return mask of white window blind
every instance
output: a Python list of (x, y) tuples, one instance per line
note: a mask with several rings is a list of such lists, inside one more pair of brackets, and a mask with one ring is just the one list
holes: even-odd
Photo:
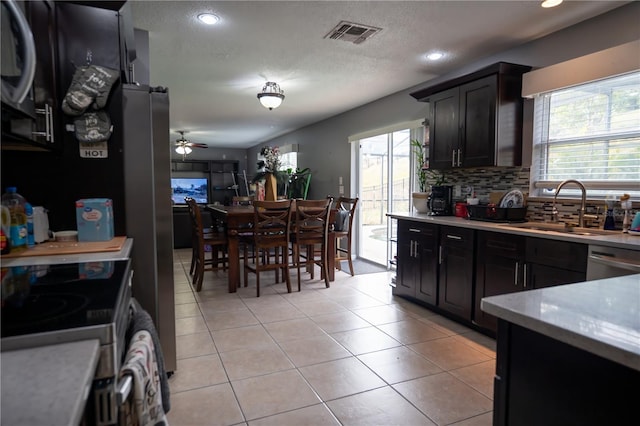
[[(629, 193), (635, 199), (640, 199), (640, 71), (538, 95), (535, 99), (532, 180), (536, 195), (544, 195), (564, 179), (578, 179), (584, 183), (590, 197)], [(563, 194), (571, 194), (570, 190), (563, 190)]]

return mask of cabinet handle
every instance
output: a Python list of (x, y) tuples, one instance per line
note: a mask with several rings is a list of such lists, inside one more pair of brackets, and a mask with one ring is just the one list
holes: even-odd
[(407, 229), (411, 232), (420, 233), (421, 231), (420, 229), (412, 228)]
[(518, 277), (519, 267), (519, 263), (517, 260), (515, 263), (515, 264), (514, 285), (517, 286), (518, 284)]
[(442, 252), (442, 245), (440, 245), (439, 248), (439, 258), (438, 262), (441, 266), (442, 262), (443, 255)]
[(414, 242), (412, 239), (410, 242), (410, 257), (414, 257), (413, 252), (413, 246)]
[(523, 265), (523, 288), (526, 288), (527, 286), (527, 265), (525, 262)]
[(457, 152), (457, 166), (460, 167), (461, 165), (461, 158), (460, 160), (461, 154), (461, 149), (458, 149)]
[(452, 150), (452, 161), (451, 166), (454, 167), (455, 167), (455, 150)]
[(414, 257), (417, 259), (419, 257), (418, 250), (418, 245), (419, 245), (418, 241), (414, 241)]
[(54, 115), (54, 109), (53, 107), (46, 104), (49, 110), (49, 129), (47, 130), (49, 134), (49, 142), (53, 143), (55, 142), (54, 135), (54, 118), (53, 113)]
[(46, 104), (45, 103), (44, 108), (39, 108), (35, 109), (35, 112), (45, 116), (45, 131), (38, 131), (32, 132), (33, 135), (38, 136), (43, 136), (47, 142), (53, 142), (53, 108)]
[(445, 236), (450, 239), (457, 240), (462, 240), (462, 237), (460, 236), (448, 234)]

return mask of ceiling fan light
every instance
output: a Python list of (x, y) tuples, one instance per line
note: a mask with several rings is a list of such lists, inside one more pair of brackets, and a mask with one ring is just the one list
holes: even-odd
[(190, 147), (186, 146), (177, 146), (175, 149), (176, 152), (181, 155), (187, 155), (191, 153), (192, 151), (192, 149)]
[(257, 96), (261, 104), (266, 108), (271, 110), (280, 106), (285, 96), (284, 96), (283, 92), (278, 84), (273, 82), (266, 82), (262, 90)]
[(559, 5), (564, 1), (562, 0), (543, 0), (541, 3), (541, 7), (546, 8), (550, 8), (555, 7)]

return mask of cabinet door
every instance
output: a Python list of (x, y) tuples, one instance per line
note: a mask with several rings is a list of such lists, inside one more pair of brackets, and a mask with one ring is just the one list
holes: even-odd
[(490, 166), (495, 165), (496, 126), (497, 75), (492, 75), (464, 85), (460, 87), (460, 118), (461, 136), (460, 145), (461, 155), (460, 162), (457, 166), (465, 167)]
[(481, 299), (484, 297), (521, 291), (523, 287), (523, 280), (525, 245), (525, 237), (514, 235), (490, 232), (479, 232), (476, 262), (474, 322), (495, 332), (497, 331), (497, 319), (481, 310)]
[(398, 234), (397, 263), (397, 272), (396, 287), (393, 288), (393, 294), (400, 296), (409, 296), (414, 297), (416, 292), (415, 289), (415, 284), (417, 273), (417, 264), (413, 255), (413, 246), (414, 242), (405, 234)]
[(441, 263), (439, 269), (438, 306), (442, 309), (450, 312), (465, 320), (471, 321), (471, 315), (473, 302), (472, 297), (474, 261), (474, 245), (473, 230), (443, 226), (441, 230), (441, 237), (440, 241), (442, 253)]
[(459, 90), (457, 87), (432, 95), (429, 100), (430, 108), (429, 134), (430, 140), (430, 168), (435, 169), (449, 169), (454, 167), (454, 155), (456, 155), (459, 142)]
[(435, 226), (423, 230), (421, 237), (416, 241), (416, 250), (419, 276), (418, 283), (416, 290), (416, 298), (426, 302), (435, 306), (437, 304), (438, 272), (438, 251), (437, 228)]
[(566, 270), (566, 269), (537, 264), (527, 264), (527, 274), (526, 289), (533, 289), (549, 287), (566, 284), (581, 282), (586, 281), (586, 272)]

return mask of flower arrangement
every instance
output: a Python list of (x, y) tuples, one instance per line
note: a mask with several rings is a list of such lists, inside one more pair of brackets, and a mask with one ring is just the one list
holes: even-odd
[(270, 174), (275, 176), (278, 182), (282, 184), (288, 180), (288, 172), (279, 170), (282, 165), (280, 154), (279, 147), (266, 146), (261, 149), (260, 154), (264, 159), (257, 162), (257, 172), (252, 180), (253, 183), (263, 180)]
[(260, 153), (265, 159), (265, 165), (264, 163), (265, 171), (268, 172), (275, 173), (280, 169), (281, 165), (280, 154), (278, 145), (274, 147), (266, 146), (262, 148)]

